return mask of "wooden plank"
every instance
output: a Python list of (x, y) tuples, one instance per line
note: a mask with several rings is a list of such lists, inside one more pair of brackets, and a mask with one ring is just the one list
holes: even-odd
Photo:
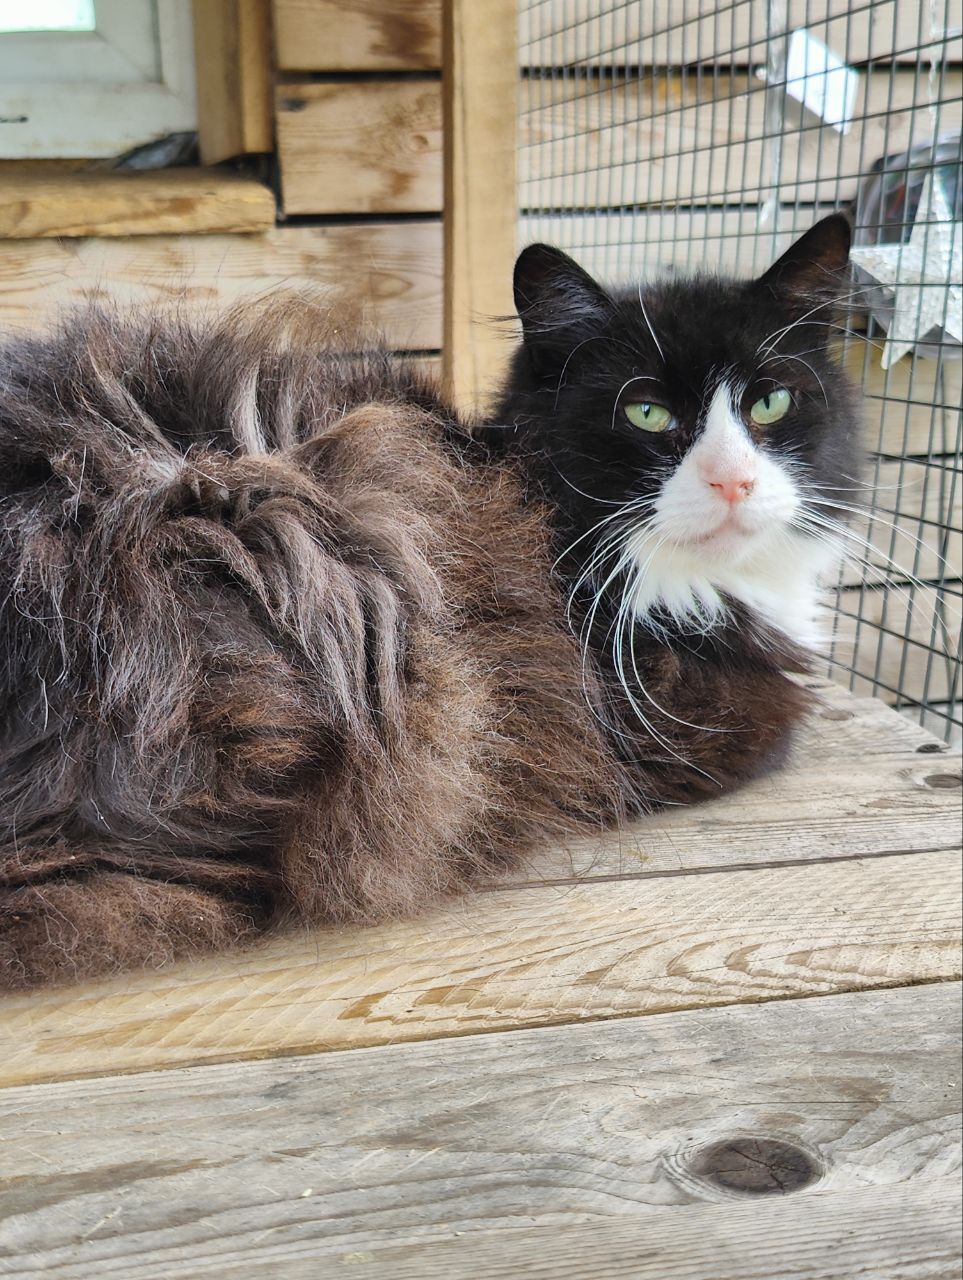
[(9, 997), (0, 1004), (0, 1084), (8, 1085), (98, 1074), (431, 1039), (480, 1032), (952, 979), (960, 974), (960, 853), (939, 852), (713, 873), (479, 893), (418, 920), (368, 929), (324, 930), (272, 940), (256, 950), (59, 990)]
[(617, 839), (593, 840), (540, 854), (529, 867), (511, 878), (525, 884), (583, 882), (598, 877), (644, 877), (654, 874), (807, 862), (821, 859), (882, 856), (886, 853), (960, 849), (960, 789), (963, 785), (960, 757), (909, 753), (861, 758), (855, 754), (828, 756), (824, 747), (818, 763), (806, 763), (807, 750), (777, 773), (747, 785), (735, 799), (710, 800), (691, 810), (667, 810), (625, 828)]
[(807, 679), (806, 683), (817, 691), (824, 708), (801, 727), (793, 757), (794, 763), (811, 764), (834, 757), (844, 758), (910, 754), (933, 756), (946, 751), (946, 744), (938, 740), (910, 719), (897, 714), (880, 699), (868, 696), (854, 697), (846, 687), (846, 675), (834, 671), (835, 678), (825, 680)]
[(961, 693), (961, 585), (951, 583), (944, 593), (931, 588), (896, 586), (885, 589), (843, 589), (836, 598), (837, 622), (830, 653), (840, 672), (854, 670), (860, 678), (850, 685), (856, 693), (870, 693), (878, 683), (878, 695), (890, 704), (896, 702), (895, 689), (908, 701), (949, 701)]
[(511, 286), (516, 234), (516, 0), (491, 0), (483, 7), (466, 0), (448, 0), (444, 7), (445, 265), (445, 297), (444, 380), (454, 404), (465, 409), (482, 409), (498, 378), (503, 376), (508, 354), (504, 334), (493, 325), (494, 318), (515, 313)]
[(945, 579), (959, 581), (963, 576), (963, 471), (956, 459), (936, 460), (929, 464), (920, 461), (878, 462), (866, 469), (864, 489), (838, 495), (849, 505), (871, 504), (873, 516), (853, 516), (850, 523), (851, 537), (846, 544), (855, 555), (867, 557), (874, 569), (863, 569), (857, 564), (846, 564), (841, 580), (848, 586), (858, 586), (860, 582), (879, 583), (890, 577), (900, 581)]
[[(958, 1240), (958, 1219), (946, 1218), (944, 1199), (959, 1167), (959, 990), (954, 983), (927, 987), (699, 1011), (431, 1043), (9, 1090), (0, 1095), (0, 1122), (8, 1136), (0, 1155), (7, 1267), (16, 1272), (70, 1278), (325, 1276), (344, 1271), (365, 1276), (606, 1276), (770, 1280), (774, 1277), (937, 1276)], [(781, 1190), (765, 1170), (747, 1203), (736, 1152), (765, 1161), (767, 1143), (786, 1144)], [(897, 1271), (916, 1257), (921, 1269)], [(713, 1146), (728, 1157), (707, 1160)]]
[[(664, 66), (717, 62), (738, 65), (766, 63), (771, 39), (766, 0), (736, 0), (721, 7), (717, 0), (688, 0), (683, 9), (673, 0), (649, 0), (645, 4), (627, 5), (621, 0), (531, 0), (522, 7), (520, 58), (523, 65), (538, 66), (581, 64)], [(949, 62), (959, 62), (963, 56), (959, 32), (963, 22), (959, 0), (928, 11), (904, 0), (880, 0), (854, 6), (851, 0), (786, 0), (784, 30), (806, 27), (843, 59), (856, 64), (872, 60), (916, 62), (918, 53), (924, 64), (928, 56), (942, 57)], [(943, 21), (951, 38), (943, 40)]]
[(442, 270), (441, 225), (436, 222), (277, 228), (262, 236), (177, 236), (78, 241), (5, 241), (0, 246), (0, 320), (5, 328), (35, 328), (52, 323), (62, 310), (89, 300), (123, 304), (165, 304), (202, 312), (284, 289), (328, 296), (343, 311), (348, 324), (362, 319), (382, 331), (388, 342), (400, 349), (436, 349), (441, 346)]
[[(624, 1215), (562, 1229), (552, 1226), (524, 1226), (489, 1235), (398, 1245), (380, 1245), (344, 1256), (359, 1280), (512, 1280), (519, 1275), (551, 1277), (555, 1280), (584, 1280), (589, 1275), (611, 1280), (772, 1280), (777, 1266), (779, 1280), (825, 1280), (829, 1277), (871, 1275), (873, 1280), (959, 1280), (961, 1202), (958, 1181), (937, 1176), (894, 1188), (870, 1188), (808, 1196), (787, 1203), (777, 1200), (714, 1207), (688, 1206), (642, 1222)], [(316, 1280), (318, 1265), (303, 1255), (293, 1257), (279, 1245), (286, 1280)], [(244, 1263), (218, 1262), (203, 1274), (211, 1280), (237, 1280), (251, 1276)]]
[(832, 207), (801, 207), (779, 208), (774, 225), (759, 207), (694, 211), (682, 208), (668, 212), (649, 210), (643, 212), (549, 213), (522, 214), (519, 223), (519, 242), (549, 241), (572, 255), (596, 278), (614, 284), (631, 284), (660, 277), (711, 271), (746, 277), (762, 274), (788, 247)]
[(71, 173), (31, 172), (0, 176), (0, 239), (13, 238), (115, 236), (263, 232), (275, 224), (275, 201), (270, 189), (256, 180), (216, 170), (177, 168), (156, 172)]
[(193, 11), (199, 144), (202, 163), (213, 164), (240, 155), (273, 151), (273, 127), (271, 93), (271, 37), (269, 0), (193, 0)]
[(279, 71), (324, 71), (331, 72), (435, 70), (441, 68), (441, 0), (273, 0), (276, 61)]
[[(688, 3), (683, 14), (671, 0), (652, 0), (644, 5), (625, 5), (623, 0), (525, 0), (520, 5), (519, 63), (524, 66), (600, 63), (613, 66), (668, 66), (712, 61), (740, 65), (766, 62), (769, 43), (765, 0), (739, 0), (722, 8), (713, 0)], [(441, 65), (441, 0), (274, 0), (277, 66), (284, 71), (365, 71), (438, 69)], [(931, 36), (931, 13), (921, 11), (902, 0), (882, 0), (853, 10), (851, 0), (788, 0), (786, 29), (807, 26), (839, 55), (856, 63), (871, 60), (917, 62), (916, 46), (923, 40), (925, 61)], [(952, 38), (943, 48), (946, 61), (960, 61), (960, 40)], [(947, 18), (950, 29), (961, 25), (956, 0), (951, 1)]]
[[(913, 70), (874, 71), (862, 76), (853, 124), (845, 136), (789, 111), (781, 147), (781, 173), (775, 187), (766, 120), (766, 89), (761, 79), (741, 74), (646, 74), (626, 80), (534, 79), (523, 81), (520, 121), (520, 204), (525, 209), (587, 208), (676, 202), (761, 204), (774, 193), (784, 203), (842, 202), (855, 196), (861, 176), (878, 157), (931, 137), (933, 126), (925, 87)], [(963, 114), (963, 72), (949, 70), (944, 78), (940, 130), (959, 130)]]
[(961, 404), (963, 400), (963, 363), (946, 359), (939, 362), (923, 358), (901, 360), (887, 371), (881, 368), (882, 341), (877, 339), (872, 342), (853, 341), (845, 354), (846, 367), (863, 389), (867, 446), (874, 451), (892, 456), (959, 455), (961, 435)]
[(283, 205), (287, 214), (440, 212), (442, 205), (443, 177), (441, 87), (436, 80), (406, 79), (382, 81), (284, 84), (276, 89), (276, 116)]

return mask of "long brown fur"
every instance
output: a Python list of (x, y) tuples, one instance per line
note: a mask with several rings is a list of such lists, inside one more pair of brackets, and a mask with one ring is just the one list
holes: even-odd
[(591, 706), (602, 701), (562, 616), (542, 513), (522, 500), (518, 474), (472, 454), (467, 436), (433, 390), (383, 357), (332, 354), (345, 341), (315, 309), (301, 303), (236, 315), (210, 327), (91, 313), (72, 319), (57, 335), (13, 344), (0, 360), (0, 987), (15, 988), (67, 980), (230, 946), (285, 922), (370, 921), (408, 912), (519, 859), (541, 841), (596, 830), (619, 814), (628, 786)]

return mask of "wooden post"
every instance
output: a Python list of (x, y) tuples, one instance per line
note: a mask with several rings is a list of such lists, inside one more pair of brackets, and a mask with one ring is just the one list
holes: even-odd
[(268, 0), (193, 0), (193, 13), (198, 104), (199, 142), (202, 164), (213, 164), (244, 154), (270, 152), (273, 148), (273, 122), (271, 92), (271, 26)]
[(496, 318), (513, 314), (511, 279), (516, 237), (516, 125), (518, 86), (515, 0), (443, 0), (443, 74), (445, 173), (444, 210), (445, 253), (443, 370), (448, 393), (462, 410), (480, 409), (497, 385), (510, 349), (503, 326), (495, 325)]

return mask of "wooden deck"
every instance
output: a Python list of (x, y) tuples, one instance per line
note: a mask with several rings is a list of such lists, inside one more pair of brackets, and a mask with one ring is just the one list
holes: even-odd
[(414, 923), (277, 940), (251, 954), (0, 1002), (0, 1276), (65, 1280), (235, 1280), (307, 1278), (637, 1280), (947, 1280), (959, 1277), (960, 759), (885, 707), (825, 687), (825, 703), (790, 768), (737, 796), (643, 823), (616, 842), (543, 858), (525, 874)]

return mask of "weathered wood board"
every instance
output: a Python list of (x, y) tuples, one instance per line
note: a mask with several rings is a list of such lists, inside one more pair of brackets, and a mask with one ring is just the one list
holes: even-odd
[(839, 670), (854, 670), (867, 681), (853, 686), (855, 693), (871, 693), (873, 681), (884, 686), (878, 693), (888, 701), (893, 701), (893, 690), (901, 690), (907, 699), (948, 701), (961, 693), (961, 616), (963, 609), (960, 584), (950, 582), (944, 591), (899, 584), (885, 589), (844, 588), (831, 606), (836, 611), (835, 628), (828, 652)]
[[(959, 988), (943, 985), (706, 1010), (448, 1041), (8, 1090), (0, 1093), (0, 1125), (10, 1136), (0, 1155), (2, 1273), (133, 1280), (265, 1275), (511, 1276), (750, 1277), (794, 1276), (949, 1276), (926, 1266), (951, 1262), (959, 1228), (945, 1201), (960, 1167)], [(816, 1271), (831, 1255), (840, 1269)], [(894, 1270), (918, 1258), (921, 1270)]]
[(0, 1004), (0, 1085), (267, 1055), (365, 1046), (528, 1026), (954, 979), (960, 975), (960, 856), (954, 851), (563, 885), (481, 892), (418, 920), (370, 929), (323, 930), (274, 940), (252, 951), (76, 987), (8, 998)]
[[(874, 71), (863, 78), (852, 127), (843, 135), (805, 118), (791, 103), (781, 148), (778, 181), (767, 127), (765, 85), (759, 78), (721, 71), (710, 75), (648, 74), (621, 80), (529, 80), (523, 83), (520, 122), (520, 203), (522, 208), (593, 208), (683, 202), (705, 205), (730, 203), (761, 204), (774, 193), (781, 202), (838, 202), (854, 197), (861, 176), (874, 160), (932, 136), (933, 126), (925, 86), (913, 70)], [(963, 72), (946, 72), (940, 131), (958, 130), (963, 116)]]
[(61, 173), (38, 171), (0, 174), (0, 240), (10, 238), (170, 235), (264, 232), (275, 225), (275, 200), (269, 188), (250, 178), (214, 170), (184, 168), (152, 172), (110, 173)]
[(849, 535), (842, 540), (854, 557), (866, 557), (877, 572), (861, 572), (857, 563), (845, 566), (842, 581), (848, 585), (858, 585), (863, 580), (879, 583), (884, 575), (900, 580), (959, 580), (963, 575), (963, 471), (958, 460), (949, 458), (930, 462), (909, 460), (902, 462), (889, 461), (868, 465), (863, 480), (837, 496), (848, 505), (862, 508), (871, 503), (873, 516), (850, 514)]
[(887, 371), (879, 364), (883, 343), (878, 339), (873, 342), (853, 342), (846, 354), (846, 368), (861, 388), (864, 396), (865, 438), (869, 449), (890, 457), (955, 455), (959, 449), (961, 404), (963, 400), (963, 362), (946, 359), (938, 363), (926, 358), (903, 358)]
[(325, 71), (330, 72), (435, 70), (441, 67), (441, 0), (273, 0), (276, 62), (279, 71)]
[[(674, 0), (657, 0), (627, 6), (620, 0), (539, 0), (523, 9), (519, 62), (524, 66), (601, 61), (610, 65), (661, 66), (693, 61), (694, 49), (700, 62), (760, 63), (766, 61), (768, 32), (766, 0), (737, 0), (722, 7), (714, 0), (687, 3), (682, 13)], [(273, 0), (277, 65), (283, 71), (375, 71), (435, 69), (441, 66), (441, 0)], [(927, 52), (933, 35), (931, 13), (920, 9), (904, 0), (880, 0), (854, 9), (851, 0), (789, 0), (786, 9), (786, 30), (807, 26), (839, 55), (857, 61), (917, 61), (916, 46), (922, 41)], [(959, 39), (948, 40), (946, 59), (960, 61)], [(954, 25), (954, 4), (949, 5), (949, 27)], [(562, 28), (564, 37), (552, 36)]]
[(569, 252), (595, 277), (607, 283), (623, 285), (704, 270), (747, 277), (760, 274), (832, 207), (788, 206), (777, 210), (773, 220), (763, 219), (762, 208), (693, 210), (680, 208), (671, 211), (615, 212), (604, 210), (592, 213), (522, 213), (519, 222), (519, 244), (545, 240)]
[[(674, 0), (651, 0), (644, 4), (625, 4), (618, 0), (542, 0), (527, 6), (519, 54), (522, 65), (566, 65), (600, 61), (608, 65), (657, 66), (714, 62), (743, 65), (766, 62), (771, 28), (766, 0), (736, 0), (721, 6), (718, 0), (690, 0), (682, 7)], [(940, 51), (950, 63), (961, 61), (959, 0), (929, 11), (908, 0), (875, 0), (870, 4), (853, 5), (852, 0), (788, 0), (782, 8), (785, 32), (805, 26), (842, 58), (859, 64), (870, 60), (915, 62)]]
[(283, 207), (287, 214), (382, 213), (436, 212), (442, 209), (443, 175), (441, 84), (436, 80), (407, 79), (379, 81), (283, 84), (276, 90), (276, 118)]
[(263, 236), (175, 236), (73, 241), (15, 240), (0, 242), (0, 320), (5, 328), (36, 328), (52, 323), (62, 310), (88, 301), (166, 304), (189, 310), (215, 310), (245, 298), (256, 298), (287, 289), (329, 297), (349, 322), (361, 319), (380, 329), (390, 343), (401, 349), (438, 349), (442, 339), (442, 228), (437, 221), (332, 226), (275, 228)]

